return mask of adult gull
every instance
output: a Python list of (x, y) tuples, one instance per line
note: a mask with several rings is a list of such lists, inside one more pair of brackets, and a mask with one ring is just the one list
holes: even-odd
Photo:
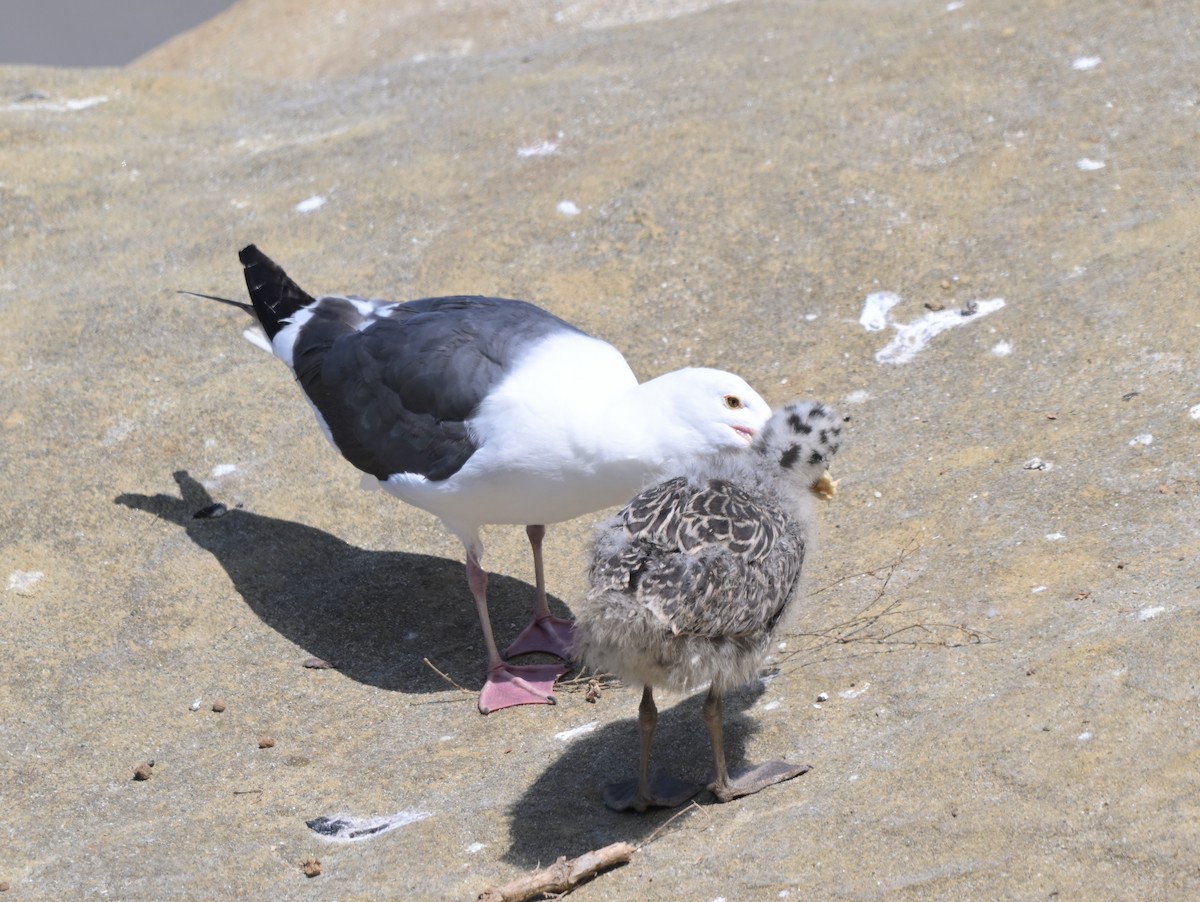
[(310, 296), (252, 244), (239, 252), (251, 303), (212, 298), (248, 310), (257, 321), (245, 335), (290, 366), (329, 441), (352, 464), (399, 499), (435, 514), (465, 545), (468, 586), (475, 602), (487, 651), (487, 677), (478, 702), (482, 713), (522, 704), (553, 703), (553, 683), (567, 668), (556, 664), (512, 665), (500, 657), (488, 613), (481, 527), (486, 524), (525, 524), (534, 560), (536, 594), (531, 621), (506, 650), (509, 657), (540, 651), (567, 659), (572, 645), (572, 622), (552, 616), (547, 605), (542, 555), (545, 526), (619, 504), (653, 481), (683, 471), (690, 461), (745, 449), (770, 413), (767, 404), (741, 377), (705, 367), (677, 370), (640, 384), (617, 350), (528, 302), (477, 296), (440, 297), (397, 303), (348, 295)]
[(841, 441), (842, 422), (825, 405), (795, 402), (774, 412), (745, 452), (698, 465), (639, 494), (599, 530), (589, 573), (590, 589), (577, 611), (576, 650), (593, 668), (644, 686), (639, 712), (641, 739), (638, 778), (606, 786), (603, 801), (615, 810), (678, 806), (702, 788), (649, 769), (650, 744), (657, 718), (652, 686), (686, 693), (709, 684), (702, 712), (713, 750), (714, 779), (710, 787), (720, 801), (728, 801), (806, 772), (808, 767), (775, 760), (729, 773), (723, 751), (722, 696), (756, 676), (771, 639), (797, 593), (805, 554), (811, 539), (811, 495), (833, 493), (827, 468)]

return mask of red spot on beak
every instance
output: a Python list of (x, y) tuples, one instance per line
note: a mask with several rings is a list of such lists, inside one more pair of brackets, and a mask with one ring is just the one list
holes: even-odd
[(748, 427), (740, 425), (733, 425), (731, 428), (736, 432), (747, 442), (752, 441), (754, 434), (754, 430)]

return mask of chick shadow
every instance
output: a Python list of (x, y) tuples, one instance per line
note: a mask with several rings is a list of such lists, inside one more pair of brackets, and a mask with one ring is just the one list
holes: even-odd
[[(464, 563), (427, 555), (361, 549), (321, 530), (298, 523), (232, 508), (220, 516), (195, 516), (215, 503), (207, 490), (184, 470), (174, 474), (181, 496), (121, 493), (114, 503), (149, 513), (184, 529), (191, 540), (217, 558), (240, 595), (262, 621), (314, 657), (322, 659), (354, 680), (383, 689), (415, 693), (444, 692), (450, 685), (424, 662), (426, 657), (465, 688), (482, 687), (487, 663), (481, 633), (466, 581)], [(499, 637), (526, 619), (536, 591), (530, 584), (508, 577), (492, 574), (488, 586), (489, 607)], [(550, 598), (556, 613), (567, 613), (559, 599)]]
[[(633, 717), (606, 725), (573, 741), (508, 810), (510, 845), (503, 857), (506, 862), (528, 869), (547, 865), (564, 855), (568, 858), (621, 841), (637, 845), (686, 807), (649, 810), (643, 813), (610, 811), (602, 801), (602, 788), (606, 784), (636, 777), (638, 765), (639, 737), (637, 710), (641, 695), (640, 686), (605, 691), (598, 704), (627, 706)], [(667, 709), (661, 705), (651, 748), (651, 768), (664, 770), (682, 779), (705, 785), (712, 780), (712, 751), (701, 713), (705, 693), (698, 693)], [(760, 680), (724, 697), (725, 752), (731, 768), (744, 764), (747, 741), (760, 730), (750, 709), (766, 689)], [(702, 806), (717, 803), (713, 794), (705, 788), (693, 800)], [(788, 784), (783, 784), (774, 791), (787, 791)]]

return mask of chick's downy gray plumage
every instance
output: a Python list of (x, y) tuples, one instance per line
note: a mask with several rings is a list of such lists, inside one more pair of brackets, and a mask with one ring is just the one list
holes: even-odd
[(775, 761), (730, 778), (724, 767), (720, 697), (755, 677), (772, 637), (796, 595), (810, 535), (812, 495), (841, 443), (841, 420), (824, 404), (794, 403), (775, 411), (747, 450), (655, 486), (637, 496), (600, 529), (589, 571), (590, 589), (577, 611), (576, 652), (593, 668), (645, 686), (640, 715), (643, 748), (639, 780), (607, 787), (605, 802), (617, 809), (680, 804), (700, 789), (667, 776), (648, 777), (648, 749), (656, 718), (652, 686), (685, 692), (710, 684), (704, 715), (713, 745), (715, 771), (713, 790), (723, 802), (802, 773), (807, 769)]

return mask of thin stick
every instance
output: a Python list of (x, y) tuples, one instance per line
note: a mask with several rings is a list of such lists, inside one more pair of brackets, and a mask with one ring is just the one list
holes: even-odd
[(585, 669), (582, 669), (573, 676), (567, 679), (561, 679), (556, 682), (556, 688), (570, 687), (580, 685), (585, 685), (592, 680), (597, 680), (604, 686), (614, 685), (619, 682), (614, 674), (599, 672), (591, 672)]
[[(837, 578), (825, 586), (808, 594), (813, 597), (861, 576), (871, 576), (880, 582), (871, 600), (845, 621), (813, 632), (801, 632), (797, 635), (816, 641), (779, 656), (779, 664), (785, 664), (800, 655), (811, 656), (813, 652), (827, 646), (876, 646), (876, 653), (923, 645), (947, 647), (994, 642), (996, 638), (964, 624), (924, 621), (896, 624), (892, 617), (919, 617), (923, 610), (903, 608), (901, 601), (887, 597), (891, 581), (900, 567), (921, 548), (914, 540), (910, 540), (891, 561), (879, 566)], [(807, 666), (815, 660), (798, 665)]]
[(546, 894), (566, 894), (582, 881), (592, 877), (604, 870), (628, 862), (636, 850), (631, 844), (618, 842), (598, 850), (589, 851), (570, 861), (562, 856), (550, 867), (516, 879), (501, 886), (488, 888), (478, 895), (477, 902), (521, 902)]
[(899, 553), (894, 560), (873, 568), (841, 576), (819, 589), (814, 590), (808, 593), (808, 597), (813, 597), (831, 589), (844, 582), (863, 576), (876, 576), (880, 571), (885, 569), (889, 571), (888, 578), (895, 569), (908, 558), (912, 556), (920, 548), (915, 539), (910, 541)]
[(704, 808), (694, 801), (692, 801), (689, 806), (674, 814), (660, 825), (637, 847), (639, 850), (654, 841), (660, 833), (674, 821), (685, 814), (691, 813), (692, 809), (705, 813)]
[(459, 684), (448, 675), (438, 668), (426, 657), (423, 660), (430, 668), (452, 686), (462, 692), (469, 694), (474, 694)]

